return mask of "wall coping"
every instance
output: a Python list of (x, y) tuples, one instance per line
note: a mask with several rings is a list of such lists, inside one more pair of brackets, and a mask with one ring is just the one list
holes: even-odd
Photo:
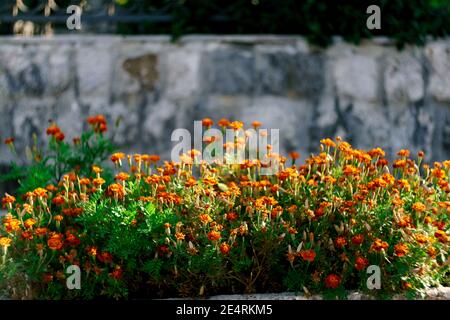
[[(126, 35), (92, 34), (81, 33), (77, 34), (72, 34), (45, 36), (34, 36), (30, 37), (9, 35), (7, 36), (0, 36), (0, 46), (4, 44), (32, 44), (37, 43), (41, 44), (52, 43), (74, 43), (98, 41), (150, 42), (163, 43), (172, 43), (170, 35)], [(267, 44), (307, 42), (306, 38), (302, 36), (292, 35), (275, 35), (271, 34), (257, 35), (217, 35), (194, 34), (182, 36), (174, 42), (180, 44), (194, 42), (208, 42), (231, 43), (248, 43)], [(359, 45), (369, 44), (373, 44), (389, 46), (395, 45), (395, 40), (391, 38), (381, 36), (370, 39), (363, 39)], [(341, 36), (334, 36), (332, 40), (333, 44), (346, 43)], [(450, 37), (435, 39), (438, 40), (450, 40)], [(435, 40), (429, 36), (427, 43)], [(355, 44), (348, 43), (350, 46)]]

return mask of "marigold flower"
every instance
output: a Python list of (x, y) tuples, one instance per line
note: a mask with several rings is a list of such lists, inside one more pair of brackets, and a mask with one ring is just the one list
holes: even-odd
[(347, 241), (344, 237), (340, 236), (336, 238), (335, 243), (336, 247), (341, 248), (345, 247), (347, 245)]
[(211, 241), (218, 241), (221, 237), (221, 236), (220, 232), (212, 230), (213, 231), (210, 231), (207, 235), (208, 239)]
[(52, 250), (61, 250), (63, 246), (63, 234), (53, 233), (50, 237), (47, 242), (48, 247)]
[(259, 128), (262, 124), (260, 121), (254, 121), (253, 120), (252, 125), (255, 129)]
[(219, 249), (220, 247), (220, 252), (224, 255), (228, 255), (230, 251), (231, 248), (230, 245), (224, 242), (220, 245)]
[(121, 152), (117, 152), (119, 153), (115, 153), (110, 157), (112, 158), (110, 158), (113, 163), (121, 163), (121, 160), (125, 158), (125, 154)]
[(56, 215), (53, 217), (53, 221), (54, 220), (58, 222), (62, 221), (64, 218), (62, 215)]
[(293, 151), (294, 152), (290, 152), (289, 155), (291, 158), (291, 159), (295, 160), (299, 158), (300, 156), (301, 155), (297, 152)]
[(239, 121), (234, 121), (230, 123), (229, 122), (229, 127), (233, 129), (235, 131), (239, 130), (239, 129), (243, 128), (244, 125), (243, 122)]
[(120, 181), (124, 181), (128, 180), (130, 176), (128, 176), (130, 175), (124, 172), (121, 172), (117, 174), (115, 178), (115, 179)]
[(35, 225), (36, 224), (36, 220), (34, 218), (30, 218), (26, 220), (25, 219), (24, 224), (25, 228), (32, 228), (34, 224)]
[(443, 230), (439, 230), (435, 232), (434, 236), (442, 243), (446, 243), (448, 241), (448, 237), (445, 231)]
[(378, 239), (375, 239), (374, 243), (373, 243), (371, 248), (376, 251), (386, 250), (389, 246), (387, 242), (380, 240), (382, 239), (376, 238)]
[(119, 280), (121, 279), (123, 275), (123, 271), (121, 267), (120, 266), (116, 266), (114, 270), (110, 273), (109, 272), (109, 276), (117, 280)]
[(34, 196), (43, 198), (47, 196), (47, 192), (49, 192), (45, 189), (41, 188), (38, 188), (34, 190), (33, 193)]
[(405, 255), (409, 252), (409, 248), (404, 244), (402, 243), (400, 243), (394, 246), (394, 248), (395, 254), (399, 257), (401, 257)]
[(99, 187), (106, 183), (106, 181), (102, 178), (97, 178), (93, 179), (93, 184), (97, 187)]
[(320, 143), (328, 147), (332, 147), (335, 148), (336, 146), (336, 145), (331, 139), (327, 138), (325, 139), (320, 140)]
[(24, 240), (32, 240), (33, 238), (33, 233), (30, 231), (23, 231), (21, 234), (21, 238)]
[(325, 284), (327, 288), (330, 288), (335, 289), (339, 287), (341, 280), (341, 278), (337, 275), (333, 274), (329, 274), (325, 279)]
[(49, 274), (50, 273), (45, 273), (44, 275), (43, 273), (42, 279), (43, 283), (47, 283), (45, 284), (52, 282), (53, 280), (53, 275)]
[(230, 221), (233, 221), (238, 219), (238, 214), (235, 212), (230, 212), (226, 214), (226, 219)]
[(199, 217), (200, 221), (204, 224), (207, 224), (213, 221), (210, 215), (208, 214), (200, 214)]
[(8, 145), (12, 145), (14, 143), (15, 139), (11, 137), (7, 138), (4, 140), (4, 142), (7, 146)]
[(213, 120), (212, 120), (209, 118), (204, 118), (202, 121), (202, 125), (206, 127), (209, 127), (213, 125), (214, 124)]
[(230, 123), (230, 121), (226, 119), (222, 118), (224, 119), (219, 120), (217, 124), (221, 127), (227, 127)]
[(316, 254), (314, 250), (310, 249), (306, 250), (301, 250), (299, 253), (299, 254), (302, 258), (304, 260), (309, 262), (313, 262), (316, 256)]
[(5, 218), (3, 224), (5, 228), (5, 230), (9, 233), (16, 231), (20, 229), (21, 222), (18, 219), (10, 217), (6, 217), (8, 218)]
[(7, 237), (1, 237), (0, 240), (0, 246), (5, 247), (11, 246), (10, 245), (12, 241), (13, 240)]
[(44, 227), (40, 227), (35, 229), (35, 235), (39, 237), (45, 236), (46, 235), (48, 230), (46, 230), (48, 229)]
[(405, 157), (409, 157), (410, 153), (410, 151), (406, 149), (401, 149), (397, 154), (398, 156)]
[(357, 257), (355, 261), (355, 267), (358, 271), (362, 271), (363, 270), (368, 266), (369, 262), (367, 258), (361, 257)]
[(113, 257), (111, 253), (107, 252), (103, 252), (99, 254), (97, 254), (97, 259), (101, 262), (107, 264), (112, 263), (113, 259)]
[(52, 199), (52, 203), (56, 205), (62, 205), (66, 202), (64, 198), (65, 197), (60, 196), (56, 196), (56, 197)]
[(176, 232), (175, 234), (175, 238), (178, 240), (183, 240), (185, 239), (185, 235), (184, 234), (180, 232)]
[(354, 245), (361, 245), (363, 243), (364, 239), (364, 235), (360, 234), (356, 234), (358, 235), (354, 235), (351, 240)]
[(6, 194), (5, 197), (2, 198), (2, 206), (11, 205), (16, 201), (16, 198), (15, 197), (8, 194)]
[(426, 210), (426, 206), (422, 203), (421, 202), (417, 202), (412, 205), (412, 210), (413, 210), (417, 212), (422, 212)]

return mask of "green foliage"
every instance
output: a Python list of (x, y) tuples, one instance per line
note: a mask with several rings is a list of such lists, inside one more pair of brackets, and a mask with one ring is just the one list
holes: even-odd
[[(19, 186), (15, 194), (22, 195), (37, 188), (51, 184), (55, 185), (60, 181), (63, 175), (72, 172), (85, 177), (92, 177), (92, 165), (96, 164), (99, 165), (113, 152), (115, 148), (109, 139), (102, 133), (98, 133), (91, 129), (82, 134), (77, 142), (71, 143), (57, 140), (54, 136), (50, 136), (48, 144), (45, 148), (39, 149), (35, 137), (33, 147), (26, 149), (28, 164), (23, 164), (11, 163), (11, 170), (7, 173), (0, 176), (0, 182), (16, 182)], [(107, 169), (103, 176), (108, 181), (112, 181), (112, 171)], [(15, 149), (12, 147), (12, 151), (17, 156)]]
[[(196, 1), (172, 1), (168, 7), (168, 13), (174, 17), (171, 23), (158, 23), (120, 24), (118, 29), (119, 33), (131, 34), (140, 33), (171, 33), (175, 39), (184, 34), (296, 34), (306, 36), (310, 42), (323, 46), (329, 44), (333, 35), (342, 35), (346, 41), (358, 43), (361, 39), (380, 35), (392, 37), (397, 41), (398, 46), (402, 46), (407, 43), (423, 44), (427, 36), (444, 36), (450, 33), (450, 3), (446, 0), (354, 0), (332, 1), (310, 0), (233, 0), (200, 0)], [(369, 30), (366, 26), (366, 21), (369, 16), (366, 12), (369, 5), (378, 5), (381, 9), (381, 30)], [(167, 5), (168, 1), (148, 1), (142, 2), (145, 9), (160, 8)], [(117, 2), (120, 6), (129, 7), (135, 4), (138, 0), (122, 0)], [(221, 19), (220, 13), (224, 14), (228, 19)]]

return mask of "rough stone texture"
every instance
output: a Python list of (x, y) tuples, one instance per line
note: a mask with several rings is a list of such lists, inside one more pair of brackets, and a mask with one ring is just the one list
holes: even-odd
[[(359, 148), (385, 147), (391, 156), (400, 148), (426, 151), (428, 161), (450, 159), (450, 38), (430, 42), (424, 47), (407, 47), (399, 53), (390, 41), (376, 39), (354, 46), (337, 39), (327, 50), (311, 47), (302, 37), (288, 36), (186, 36), (173, 44), (167, 36), (58, 36), (51, 38), (0, 38), (0, 138), (16, 137), (18, 151), (22, 152), (36, 132), (41, 144), (45, 137), (43, 130), (51, 119), (57, 120), (69, 140), (87, 126), (83, 120), (89, 115), (103, 113), (110, 120), (110, 129), (119, 117), (121, 123), (113, 139), (125, 151), (170, 154), (172, 131), (177, 128), (192, 129), (194, 120), (210, 117), (216, 120), (222, 117), (248, 122), (259, 119), (266, 128), (280, 128), (281, 152), (298, 151), (304, 155), (317, 151), (319, 138), (340, 135)], [(6, 147), (0, 144), (0, 166), (9, 163), (11, 156)]]

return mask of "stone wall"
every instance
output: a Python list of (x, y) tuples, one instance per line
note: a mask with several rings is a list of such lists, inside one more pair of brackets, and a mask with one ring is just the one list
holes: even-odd
[[(86, 122), (80, 121), (89, 115), (104, 113), (112, 123), (120, 116), (122, 123), (115, 133), (115, 141), (126, 151), (168, 154), (171, 148), (170, 135), (175, 128), (193, 128), (193, 120), (210, 117), (216, 120), (222, 117), (246, 121), (259, 120), (267, 128), (280, 128), (281, 148), (286, 151), (296, 150), (304, 154), (317, 151), (319, 138), (340, 135), (359, 148), (385, 147), (391, 154), (403, 146), (415, 151), (423, 149), (430, 160), (450, 159), (450, 39), (431, 41), (424, 47), (409, 47), (399, 52), (389, 40), (377, 39), (355, 46), (336, 39), (334, 45), (326, 49), (311, 47), (303, 38), (288, 36), (188, 36), (173, 44), (167, 36), (130, 37), (110, 36), (57, 36), (52, 38), (20, 38), (0, 37), (0, 138), (14, 136), (19, 150), (29, 143), (34, 132), (45, 138), (44, 130), (50, 118), (56, 120), (69, 139), (78, 134)], [(0, 163), (8, 163), (11, 155), (3, 144), (0, 148)]]

